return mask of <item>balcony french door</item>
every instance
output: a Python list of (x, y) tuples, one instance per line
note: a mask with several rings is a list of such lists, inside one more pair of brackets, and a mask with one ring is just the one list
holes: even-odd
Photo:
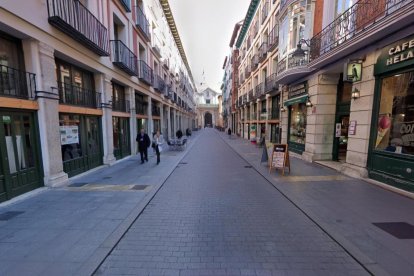
[(34, 119), (34, 115), (31, 113), (5, 111), (0, 111), (0, 202), (34, 189), (42, 185), (42, 180), (39, 161), (40, 151), (38, 147), (38, 140), (35, 129)]

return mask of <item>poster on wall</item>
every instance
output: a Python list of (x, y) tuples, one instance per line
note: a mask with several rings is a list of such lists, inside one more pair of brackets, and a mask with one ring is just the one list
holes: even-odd
[(256, 138), (256, 125), (254, 124), (250, 126), (250, 136), (251, 140), (255, 140)]
[(360, 63), (349, 63), (347, 67), (347, 80), (349, 81), (356, 82), (361, 81), (362, 77), (362, 64)]
[(79, 143), (79, 137), (78, 126), (60, 126), (61, 144), (62, 145), (75, 144)]

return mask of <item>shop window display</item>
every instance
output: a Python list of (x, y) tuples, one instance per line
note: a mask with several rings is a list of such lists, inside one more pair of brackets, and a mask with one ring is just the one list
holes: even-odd
[(80, 119), (78, 115), (64, 115), (60, 114), (60, 125), (61, 145), (62, 155), (63, 161), (66, 161), (82, 157), (83, 155), (80, 140), (79, 130), (80, 124)]
[(292, 142), (300, 144), (305, 144), (306, 138), (306, 117), (307, 113), (306, 104), (304, 103), (298, 103), (300, 104), (295, 104), (291, 106), (290, 115), (290, 127), (289, 142)]
[(391, 152), (399, 154), (405, 154), (414, 155), (414, 71), (413, 71), (401, 74), (397, 74), (393, 76), (384, 78), (382, 81), (380, 98), (381, 96), (380, 107), (378, 117), (376, 141), (374, 145), (376, 150)]

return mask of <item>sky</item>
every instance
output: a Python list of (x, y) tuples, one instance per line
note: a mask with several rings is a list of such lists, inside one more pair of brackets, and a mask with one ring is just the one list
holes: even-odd
[(169, 0), (169, 2), (176, 24), (196, 85), (200, 87), (200, 83), (204, 83), (214, 90), (221, 93), (220, 88), (224, 74), (222, 67), (225, 58), (230, 52), (229, 44), (234, 27), (236, 23), (244, 19), (251, 0)]

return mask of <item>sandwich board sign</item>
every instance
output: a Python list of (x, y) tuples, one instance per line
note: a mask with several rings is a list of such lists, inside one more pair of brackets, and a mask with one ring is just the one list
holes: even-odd
[(273, 146), (273, 150), (271, 156), (271, 158), (269, 164), (269, 171), (270, 173), (272, 169), (282, 169), (282, 175), (284, 175), (285, 167), (289, 168), (289, 174), (290, 172), (290, 164), (288, 146), (287, 144), (276, 144), (274, 145)]

